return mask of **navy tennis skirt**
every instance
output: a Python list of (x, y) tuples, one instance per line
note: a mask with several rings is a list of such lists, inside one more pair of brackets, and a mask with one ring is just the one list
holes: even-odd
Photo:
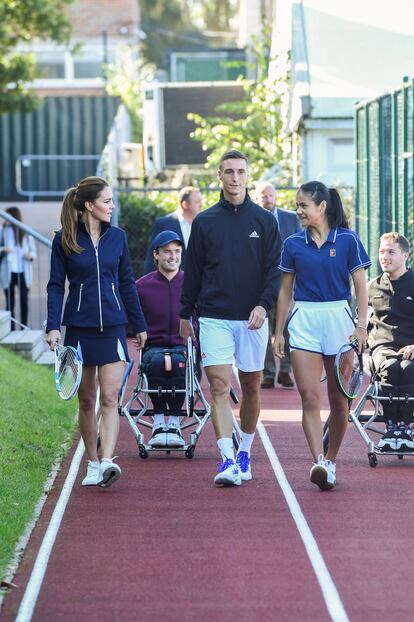
[(83, 360), (83, 364), (87, 366), (100, 366), (119, 361), (129, 361), (126, 336), (126, 325), (106, 326), (102, 332), (97, 328), (84, 328), (71, 326), (67, 326), (64, 341), (64, 345), (69, 345), (77, 349), (79, 344)]

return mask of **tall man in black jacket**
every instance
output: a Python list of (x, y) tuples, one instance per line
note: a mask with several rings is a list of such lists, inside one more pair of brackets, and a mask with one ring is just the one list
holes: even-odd
[[(373, 363), (382, 384), (391, 385), (397, 391), (413, 395), (414, 391), (414, 272), (406, 266), (410, 250), (409, 242), (404, 236), (396, 232), (382, 234), (380, 239), (379, 260), (383, 273), (368, 284), (368, 302), (372, 309), (372, 315), (370, 319), (368, 343), (370, 347)], [(387, 424), (387, 430), (377, 445), (383, 451), (414, 451), (414, 442), (410, 426), (413, 420), (414, 402), (397, 401), (389, 402), (382, 401), (384, 418)]]
[[(242, 480), (251, 480), (250, 453), (260, 409), (260, 382), (266, 350), (268, 335), (267, 313), (275, 301), (279, 289), (280, 275), (278, 267), (281, 248), (281, 240), (276, 221), (272, 214), (252, 202), (246, 190), (248, 175), (248, 160), (240, 151), (232, 150), (222, 156), (218, 173), (222, 186), (219, 202), (197, 216), (193, 223), (188, 249), (182, 297), (180, 334), (185, 340), (193, 333), (189, 319), (196, 307), (200, 318), (200, 343), (203, 363), (210, 386), (212, 405), (212, 417), (218, 445), (223, 461), (215, 480), (216, 485), (240, 485)], [(239, 450), (235, 459), (232, 441), (232, 415), (229, 400), (233, 359), (237, 366), (242, 393), (240, 413), (242, 435)]]

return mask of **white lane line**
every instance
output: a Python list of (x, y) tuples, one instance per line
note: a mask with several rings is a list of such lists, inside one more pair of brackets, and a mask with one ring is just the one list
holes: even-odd
[(28, 622), (31, 620), (36, 602), (43, 582), (51, 552), (59, 530), (66, 507), (68, 501), (79, 470), (79, 466), (84, 453), (84, 444), (81, 438), (78, 444), (76, 451), (73, 457), (69, 471), (57, 503), (54, 510), (48, 527), (37, 555), (35, 563), (21, 603), (19, 609), (15, 622)]
[[(333, 622), (349, 622), (344, 606), (314, 537), (285, 474), (282, 466), (273, 447), (263, 423), (259, 420), (256, 427), (276, 477), (299, 533), (318, 581), (329, 614)], [(240, 384), (237, 369), (233, 363), (233, 373), (240, 388)]]
[(278, 482), (304, 545), (319, 584), (327, 608), (330, 616), (333, 622), (349, 622), (344, 606), (314, 537), (293, 491), (288, 481), (281, 464), (273, 447), (263, 423), (259, 421), (257, 429), (266, 452)]

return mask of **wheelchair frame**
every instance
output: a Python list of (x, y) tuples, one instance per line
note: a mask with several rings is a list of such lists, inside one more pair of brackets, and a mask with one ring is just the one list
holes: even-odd
[[(402, 401), (406, 403), (414, 401), (414, 395), (396, 396), (390, 394), (387, 396), (380, 395), (380, 382), (372, 376), (370, 383), (358, 401), (354, 409), (350, 408), (349, 415), (349, 421), (353, 422), (357, 430), (364, 442), (368, 450), (368, 462), (371, 467), (376, 467), (378, 462), (377, 455), (386, 456), (396, 456), (401, 460), (405, 456), (414, 456), (414, 452), (400, 451), (381, 451), (367, 433), (368, 430), (381, 435), (384, 435), (384, 428), (377, 427), (374, 423), (384, 423), (384, 419), (380, 407), (382, 402), (391, 402)], [(374, 411), (370, 414), (363, 413), (365, 405), (368, 400), (374, 405)]]
[[(377, 455), (386, 456), (396, 456), (401, 460), (406, 456), (414, 456), (414, 452), (402, 451), (381, 451), (366, 431), (370, 431), (382, 436), (384, 433), (384, 427), (380, 428), (374, 424), (385, 423), (381, 409), (381, 402), (385, 402), (402, 401), (406, 403), (414, 401), (414, 392), (412, 395), (396, 396), (389, 394), (388, 396), (380, 395), (380, 388), (381, 384), (374, 371), (371, 363), (367, 359), (364, 353), (364, 369), (368, 376), (368, 368), (370, 373), (370, 381), (367, 387), (359, 398), (355, 408), (352, 408), (352, 400), (349, 400), (349, 408), (348, 421), (354, 423), (356, 428), (368, 450), (367, 454), (369, 465), (374, 468), (378, 465)], [(329, 417), (324, 425), (323, 432), (323, 444), (324, 452), (327, 453), (329, 442)], [(371, 414), (363, 411), (368, 400), (374, 406), (374, 410)], [(414, 430), (414, 422), (409, 426)], [(321, 378), (321, 382), (325, 380), (326, 376)]]
[[(185, 389), (161, 389), (149, 389), (147, 375), (141, 371), (141, 351), (139, 355), (139, 368), (137, 382), (128, 400), (123, 404), (124, 391), (120, 391), (119, 415), (125, 417), (130, 427), (138, 446), (139, 456), (144, 459), (148, 458), (149, 452), (163, 452), (169, 454), (173, 452), (184, 452), (187, 459), (193, 459), (197, 443), (203, 429), (211, 415), (211, 408), (204, 395), (195, 372), (195, 350), (190, 337), (187, 342), (187, 351), (185, 373)], [(152, 429), (152, 423), (142, 418), (146, 416), (153, 416), (153, 409), (149, 407), (149, 397), (156, 394), (170, 395), (185, 394), (185, 401), (186, 415), (181, 415), (181, 431), (191, 427), (197, 427), (189, 436), (189, 442), (182, 447), (153, 447), (145, 442), (143, 431), (138, 428), (138, 424), (145, 428)]]

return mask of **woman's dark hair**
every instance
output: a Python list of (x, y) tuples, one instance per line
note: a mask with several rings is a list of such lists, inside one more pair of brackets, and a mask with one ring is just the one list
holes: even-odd
[[(15, 241), (17, 245), (17, 243), (21, 246), (25, 235), (25, 231), (10, 223), (8, 224), (13, 228)], [(20, 209), (16, 206), (12, 206), (4, 210), (14, 218), (20, 222), (22, 222), (22, 215)]]
[(299, 192), (310, 195), (315, 204), (319, 205), (323, 200), (326, 201), (327, 207), (326, 212), (328, 223), (330, 227), (340, 227), (349, 229), (349, 225), (343, 206), (341, 198), (338, 192), (335, 188), (328, 188), (326, 185), (319, 181), (312, 181), (302, 184), (299, 188)]
[(64, 251), (67, 255), (73, 252), (80, 254), (83, 250), (77, 242), (77, 233), (78, 221), (85, 210), (85, 203), (89, 202), (93, 203), (99, 196), (103, 189), (109, 185), (104, 179), (95, 176), (91, 176), (81, 180), (78, 185), (67, 190), (63, 200), (61, 212), (62, 238), (62, 246)]

